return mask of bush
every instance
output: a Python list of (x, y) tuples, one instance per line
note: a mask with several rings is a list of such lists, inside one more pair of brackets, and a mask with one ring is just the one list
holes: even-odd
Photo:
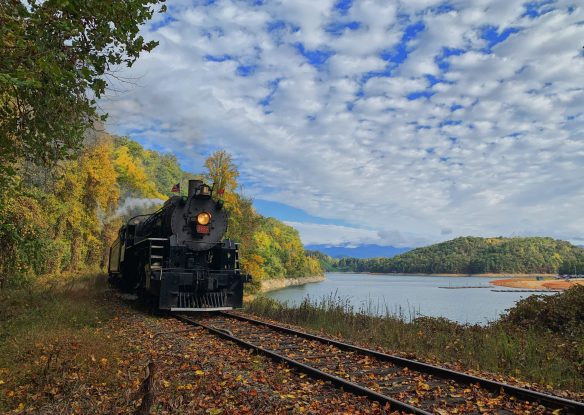
[(547, 296), (540, 295), (536, 296), (531, 296), (518, 302), (515, 307), (509, 309), (507, 314), (501, 318), (500, 324), (504, 324), (518, 326), (528, 326), (540, 329), (546, 329), (552, 332), (573, 336), (580, 336), (584, 335), (584, 286), (579, 285), (569, 289), (559, 295)]

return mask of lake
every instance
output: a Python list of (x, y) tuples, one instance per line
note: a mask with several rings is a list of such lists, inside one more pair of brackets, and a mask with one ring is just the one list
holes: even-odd
[[(496, 319), (519, 300), (532, 294), (531, 293), (513, 292), (494, 292), (489, 288), (444, 289), (439, 287), (470, 286), (489, 286), (489, 282), (497, 278), (463, 277), (414, 276), (394, 274), (373, 275), (369, 274), (337, 273), (326, 273), (326, 281), (290, 287), (267, 293), (268, 297), (290, 304), (298, 304), (308, 296), (312, 300), (319, 300), (333, 295), (349, 303), (356, 309), (364, 309), (370, 314), (384, 315), (387, 311), (400, 314), (408, 320), (415, 315), (442, 317), (462, 323), (473, 323), (485, 324)], [(492, 287), (499, 289), (515, 290), (511, 288), (501, 287)]]

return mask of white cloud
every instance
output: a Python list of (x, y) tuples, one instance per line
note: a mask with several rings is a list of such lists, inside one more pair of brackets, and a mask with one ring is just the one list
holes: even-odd
[(356, 246), (364, 244), (369, 244), (388, 245), (396, 247), (409, 247), (413, 245), (422, 245), (430, 242), (426, 238), (410, 234), (403, 235), (401, 232), (394, 230), (376, 231), (353, 227), (328, 224), (320, 224), (289, 221), (285, 221), (286, 224), (293, 227), (299, 231), (302, 241), (305, 245), (318, 244), (333, 246)]
[[(247, 2), (220, 0), (207, 6), (180, 0), (167, 1), (174, 20), (159, 28), (161, 19), (144, 30), (146, 37), (160, 40), (160, 46), (124, 74), (138, 84), (100, 103), (111, 115), (110, 128), (119, 133), (127, 133), (149, 145), (166, 148), (193, 159), (192, 170), (199, 170), (205, 153), (220, 146), (235, 154), (248, 194), (288, 204), (316, 216), (345, 221), (359, 211), (360, 221), (352, 228), (331, 225), (297, 224), (306, 243), (358, 242), (415, 245), (461, 235), (540, 234), (575, 240), (584, 228), (579, 208), (584, 202), (581, 167), (584, 161), (584, 59), (581, 51), (584, 8), (568, 1), (554, 2), (552, 11), (536, 16), (526, 16), (523, 1), (495, 0), (454, 1), (448, 10), (441, 1), (411, 0), (393, 3), (370, 0), (355, 2), (345, 15), (333, 7), (335, 1), (272, 1), (257, 5)], [(501, 38), (498, 43), (483, 36), (488, 27)], [(387, 56), (403, 56), (404, 62), (386, 62)], [(415, 35), (407, 27), (421, 22)], [(341, 30), (326, 31), (336, 24)]]
[(375, 231), (336, 225), (307, 223), (287, 221), (286, 224), (293, 227), (299, 231), (303, 243), (307, 245), (310, 244), (322, 244), (336, 246), (350, 243), (357, 244), (375, 243), (379, 241), (379, 236)]

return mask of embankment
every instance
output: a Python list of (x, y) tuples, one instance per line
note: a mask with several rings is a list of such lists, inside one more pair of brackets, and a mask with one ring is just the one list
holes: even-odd
[[(273, 279), (260, 281), (260, 288), (258, 294), (276, 290), (284, 288), (291, 286), (295, 286), (324, 281), (327, 278), (323, 275), (319, 275), (317, 276), (306, 277), (300, 278), (291, 278)], [(257, 294), (244, 294), (244, 302), (247, 303), (252, 301), (256, 298)]]
[(267, 292), (276, 290), (291, 286), (303, 285), (309, 283), (320, 282), (325, 280), (327, 278), (324, 275), (316, 276), (298, 278), (273, 279), (261, 281), (261, 292)]

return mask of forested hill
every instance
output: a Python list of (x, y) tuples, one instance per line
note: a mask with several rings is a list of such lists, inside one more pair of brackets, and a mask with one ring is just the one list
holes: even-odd
[(175, 156), (145, 149), (139, 144), (127, 138), (98, 133), (87, 135), (82, 147), (71, 160), (64, 160), (52, 167), (39, 167), (24, 163), (20, 167), (21, 175), (15, 177), (10, 188), (0, 188), (0, 285), (13, 286), (26, 284), (41, 276), (104, 270), (107, 266), (109, 248), (122, 222), (133, 215), (155, 211), (171, 194), (172, 186), (180, 181), (186, 192), (187, 179), (196, 177), (211, 182), (222, 179), (221, 188), (225, 189), (226, 208), (230, 213), (228, 237), (241, 243), (241, 267), (253, 276), (256, 287), (261, 279), (312, 276), (322, 273), (318, 260), (306, 255), (297, 231), (277, 220), (263, 217), (256, 212), (251, 201), (238, 193), (237, 178), (239, 173), (229, 154), (223, 151), (216, 152), (207, 159), (205, 171), (195, 174), (183, 172)]
[(524, 237), (502, 238), (460, 237), (452, 240), (425, 247), (415, 249), (391, 258), (374, 258), (368, 259), (344, 258), (337, 260), (321, 254), (310, 253), (320, 260), (325, 269), (362, 272), (404, 273), (442, 273), (465, 274), (498, 273), (506, 274), (521, 273), (571, 274), (584, 272), (584, 250), (567, 242), (546, 237)]

